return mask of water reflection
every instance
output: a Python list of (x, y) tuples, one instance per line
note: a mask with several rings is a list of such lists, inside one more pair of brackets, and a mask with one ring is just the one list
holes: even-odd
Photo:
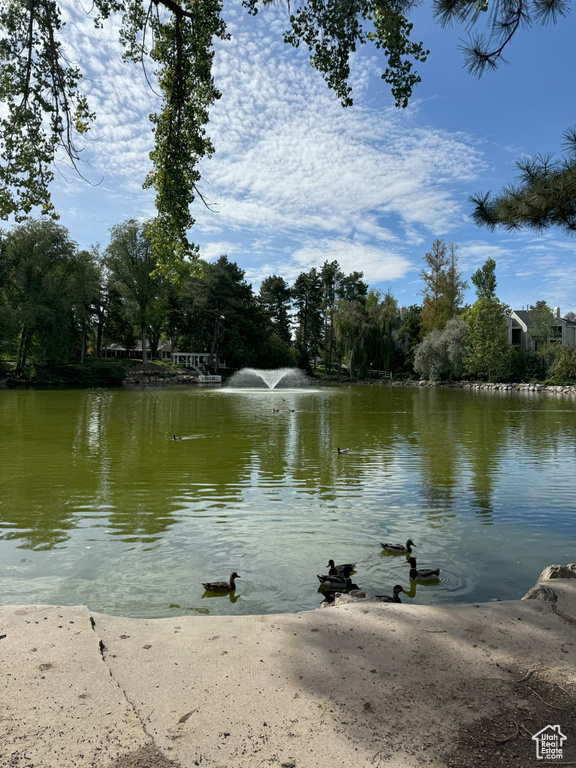
[[(520, 596), (548, 563), (568, 558), (576, 540), (576, 479), (573, 474), (575, 413), (568, 400), (437, 389), (358, 387), (343, 389), (228, 392), (222, 390), (96, 391), (0, 391), (0, 553), (6, 568), (1, 602), (85, 602), (97, 610), (135, 615), (172, 615), (204, 597), (198, 587), (203, 572), (247, 571), (251, 584), (236, 607), (236, 599), (211, 601), (210, 612), (290, 610), (317, 606), (315, 577), (329, 558), (358, 563), (354, 581), (368, 592), (383, 592), (382, 584), (402, 583), (404, 557), (381, 551), (379, 542), (417, 540), (419, 556), (442, 567), (442, 583), (410, 595), (419, 602)], [(346, 457), (337, 455), (337, 445), (351, 447)], [(23, 549), (29, 551), (25, 563), (20, 562)], [(173, 433), (187, 438), (173, 441)]]

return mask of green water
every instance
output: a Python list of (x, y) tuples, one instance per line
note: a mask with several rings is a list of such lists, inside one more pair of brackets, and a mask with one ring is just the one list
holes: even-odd
[[(328, 559), (358, 563), (354, 581), (364, 590), (390, 594), (395, 583), (410, 587), (405, 558), (383, 555), (379, 542), (415, 540), (419, 567), (441, 567), (440, 582), (416, 587), (403, 602), (432, 604), (522, 597), (547, 564), (576, 560), (576, 404), (571, 399), (548, 395), (415, 388), (355, 387), (312, 390), (227, 390), (223, 389), (0, 391), (0, 604), (85, 604), (95, 611), (137, 617), (156, 617), (200, 613), (270, 613), (316, 608), (321, 602), (316, 574), (325, 572)], [(241, 575), (234, 597), (203, 597), (202, 581), (227, 579), (233, 569)], [(347, 455), (338, 455), (337, 447), (350, 448)], [(173, 432), (185, 439), (172, 441)]]

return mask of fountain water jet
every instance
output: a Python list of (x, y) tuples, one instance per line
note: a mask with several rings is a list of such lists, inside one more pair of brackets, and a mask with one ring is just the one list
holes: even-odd
[(309, 386), (310, 382), (303, 370), (296, 368), (284, 368), (269, 370), (250, 368), (244, 368), (232, 375), (228, 383), (228, 387), (236, 389), (249, 388), (273, 389), (280, 388), (300, 388)]

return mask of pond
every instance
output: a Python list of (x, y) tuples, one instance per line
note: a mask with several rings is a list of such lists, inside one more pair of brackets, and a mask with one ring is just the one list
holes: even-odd
[[(293, 612), (320, 606), (317, 575), (326, 573), (328, 560), (357, 563), (353, 580), (365, 591), (390, 594), (395, 583), (411, 589), (402, 602), (435, 604), (521, 598), (548, 564), (573, 562), (576, 542), (576, 407), (572, 399), (543, 394), (425, 388), (356, 386), (339, 388), (267, 389), (34, 390), (0, 391), (0, 604), (83, 604), (98, 612), (135, 617)], [(410, 585), (405, 557), (383, 554), (380, 541), (404, 542), (410, 537), (415, 541), (418, 566), (442, 569), (437, 583)], [(204, 597), (203, 581), (226, 580), (234, 569), (241, 575), (234, 595)]]

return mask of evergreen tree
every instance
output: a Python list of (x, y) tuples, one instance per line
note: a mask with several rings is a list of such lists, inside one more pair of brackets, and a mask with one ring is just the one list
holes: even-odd
[(269, 321), (272, 330), (285, 344), (289, 344), (291, 340), (290, 323), (290, 310), (291, 290), (287, 282), (281, 277), (274, 275), (262, 281), (259, 294), (259, 301)]
[(301, 273), (297, 278), (292, 289), (293, 302), (296, 308), (296, 317), (298, 324), (296, 339), (297, 345), (306, 350), (307, 355), (316, 359), (320, 342), (322, 329), (322, 286), (320, 276), (316, 268), (312, 268), (308, 273)]

